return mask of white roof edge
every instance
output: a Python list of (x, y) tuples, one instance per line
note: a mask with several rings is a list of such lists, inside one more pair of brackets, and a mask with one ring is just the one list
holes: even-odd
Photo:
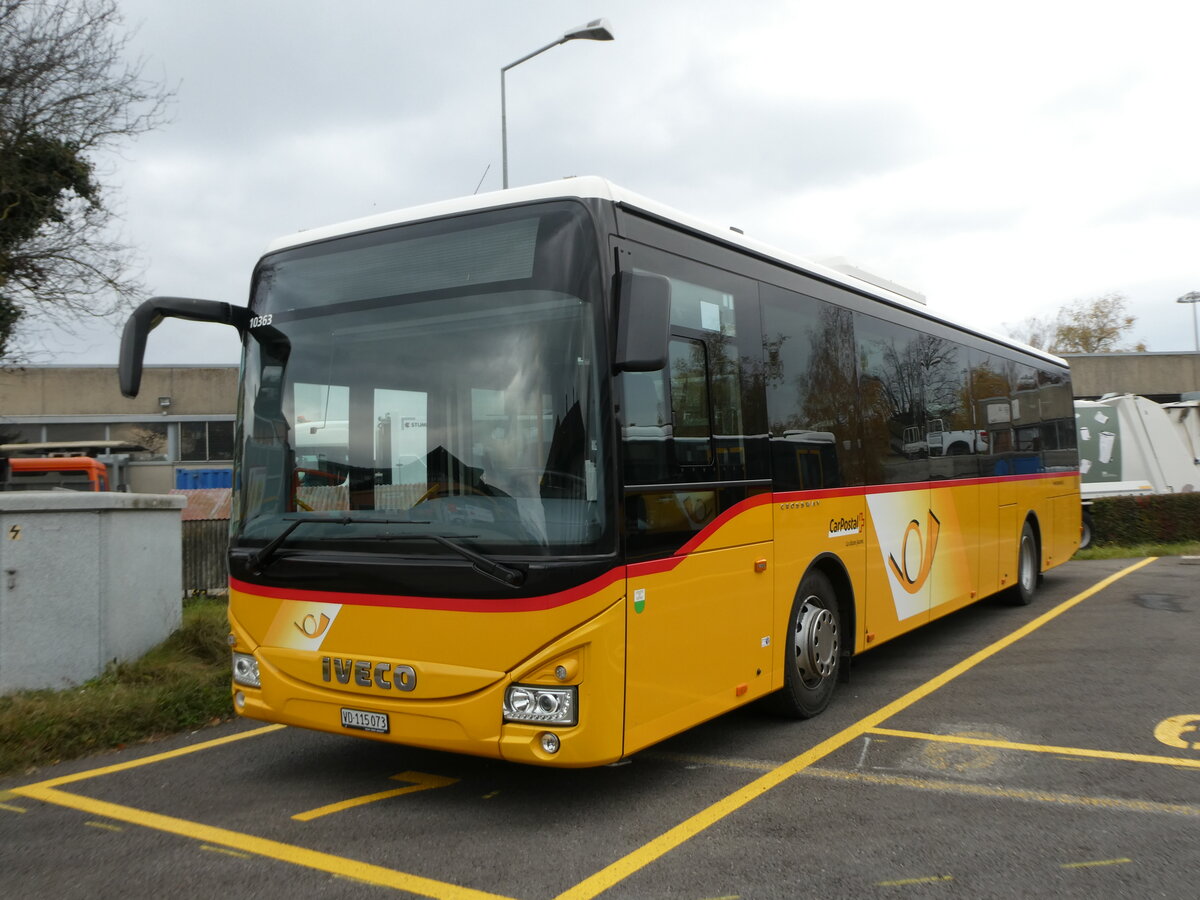
[(467, 196), (410, 207), (302, 231), (276, 239), (270, 243), (264, 252), (269, 253), (288, 248), (340, 236), (416, 221), (501, 206), (558, 198), (596, 198), (613, 200), (621, 191), (604, 179), (596, 176), (579, 176), (527, 186)]
[(601, 176), (569, 176), (559, 180), (456, 198), (387, 212), (297, 232), (272, 241), (263, 252), (268, 253), (341, 236), (417, 221), (484, 209), (550, 199), (589, 198), (603, 199), (633, 208), (769, 258), (776, 259), (830, 282), (840, 284), (986, 338), (1064, 366), (1069, 364), (1062, 358), (1009, 337), (964, 324), (932, 310), (904, 294), (752, 238), (730, 228), (723, 228), (616, 185)]

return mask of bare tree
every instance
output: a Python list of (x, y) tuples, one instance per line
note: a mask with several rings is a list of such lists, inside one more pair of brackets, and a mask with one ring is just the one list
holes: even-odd
[(124, 58), (130, 36), (123, 28), (115, 0), (0, 0), (0, 361), (13, 356), (12, 340), (21, 318), (35, 314), (66, 326), (84, 316), (105, 316), (128, 304), (141, 290), (133, 269), (133, 252), (114, 236), (109, 192), (96, 165), (117, 146), (162, 124), (172, 91), (144, 77), (144, 61)]
[(1114, 292), (1090, 299), (1077, 299), (1063, 306), (1052, 316), (1027, 318), (1016, 326), (1004, 326), (1010, 335), (1035, 347), (1057, 353), (1069, 352), (1115, 352), (1132, 349), (1145, 351), (1146, 345), (1140, 341), (1132, 348), (1121, 346), (1122, 339), (1135, 323), (1136, 317), (1127, 313), (1127, 299), (1123, 294)]

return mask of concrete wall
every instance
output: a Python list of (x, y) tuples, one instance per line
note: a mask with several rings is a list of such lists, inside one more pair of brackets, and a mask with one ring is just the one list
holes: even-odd
[(1073, 393), (1078, 398), (1096, 398), (1108, 393), (1132, 393), (1158, 400), (1179, 398), (1182, 393), (1200, 391), (1200, 354), (1192, 352), (1065, 354), (1065, 358), (1071, 366)]
[(166, 637), (180, 625), (182, 586), (181, 496), (62, 492), (0, 492), (0, 694), (20, 689), (68, 687), (97, 676), (112, 660), (133, 660)]
[[(73, 366), (31, 367), (0, 370), (0, 408), (5, 416), (58, 416), (91, 415), (102, 416), (185, 414), (195, 415), (232, 414), (235, 410), (238, 367), (221, 367), (149, 366), (145, 368), (139, 396), (133, 399), (123, 397), (119, 390), (116, 369), (111, 366)], [(159, 397), (171, 397), (171, 406), (164, 409), (159, 403)]]

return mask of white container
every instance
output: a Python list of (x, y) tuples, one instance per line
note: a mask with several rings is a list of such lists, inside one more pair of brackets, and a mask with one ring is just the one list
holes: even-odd
[(181, 512), (186, 500), (177, 495), (65, 492), (0, 492), (0, 695), (22, 689), (69, 687), (97, 676), (112, 660), (134, 660), (179, 627), (181, 619), (182, 576)]

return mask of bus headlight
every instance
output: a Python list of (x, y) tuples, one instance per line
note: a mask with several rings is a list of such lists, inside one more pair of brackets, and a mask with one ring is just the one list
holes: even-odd
[(235, 652), (232, 655), (232, 669), (234, 683), (248, 687), (257, 688), (261, 687), (258, 662), (252, 655)]
[(577, 723), (577, 690), (576, 686), (564, 687), (553, 687), (526, 685), (511, 685), (506, 692), (503, 711), (505, 721), (571, 726)]

